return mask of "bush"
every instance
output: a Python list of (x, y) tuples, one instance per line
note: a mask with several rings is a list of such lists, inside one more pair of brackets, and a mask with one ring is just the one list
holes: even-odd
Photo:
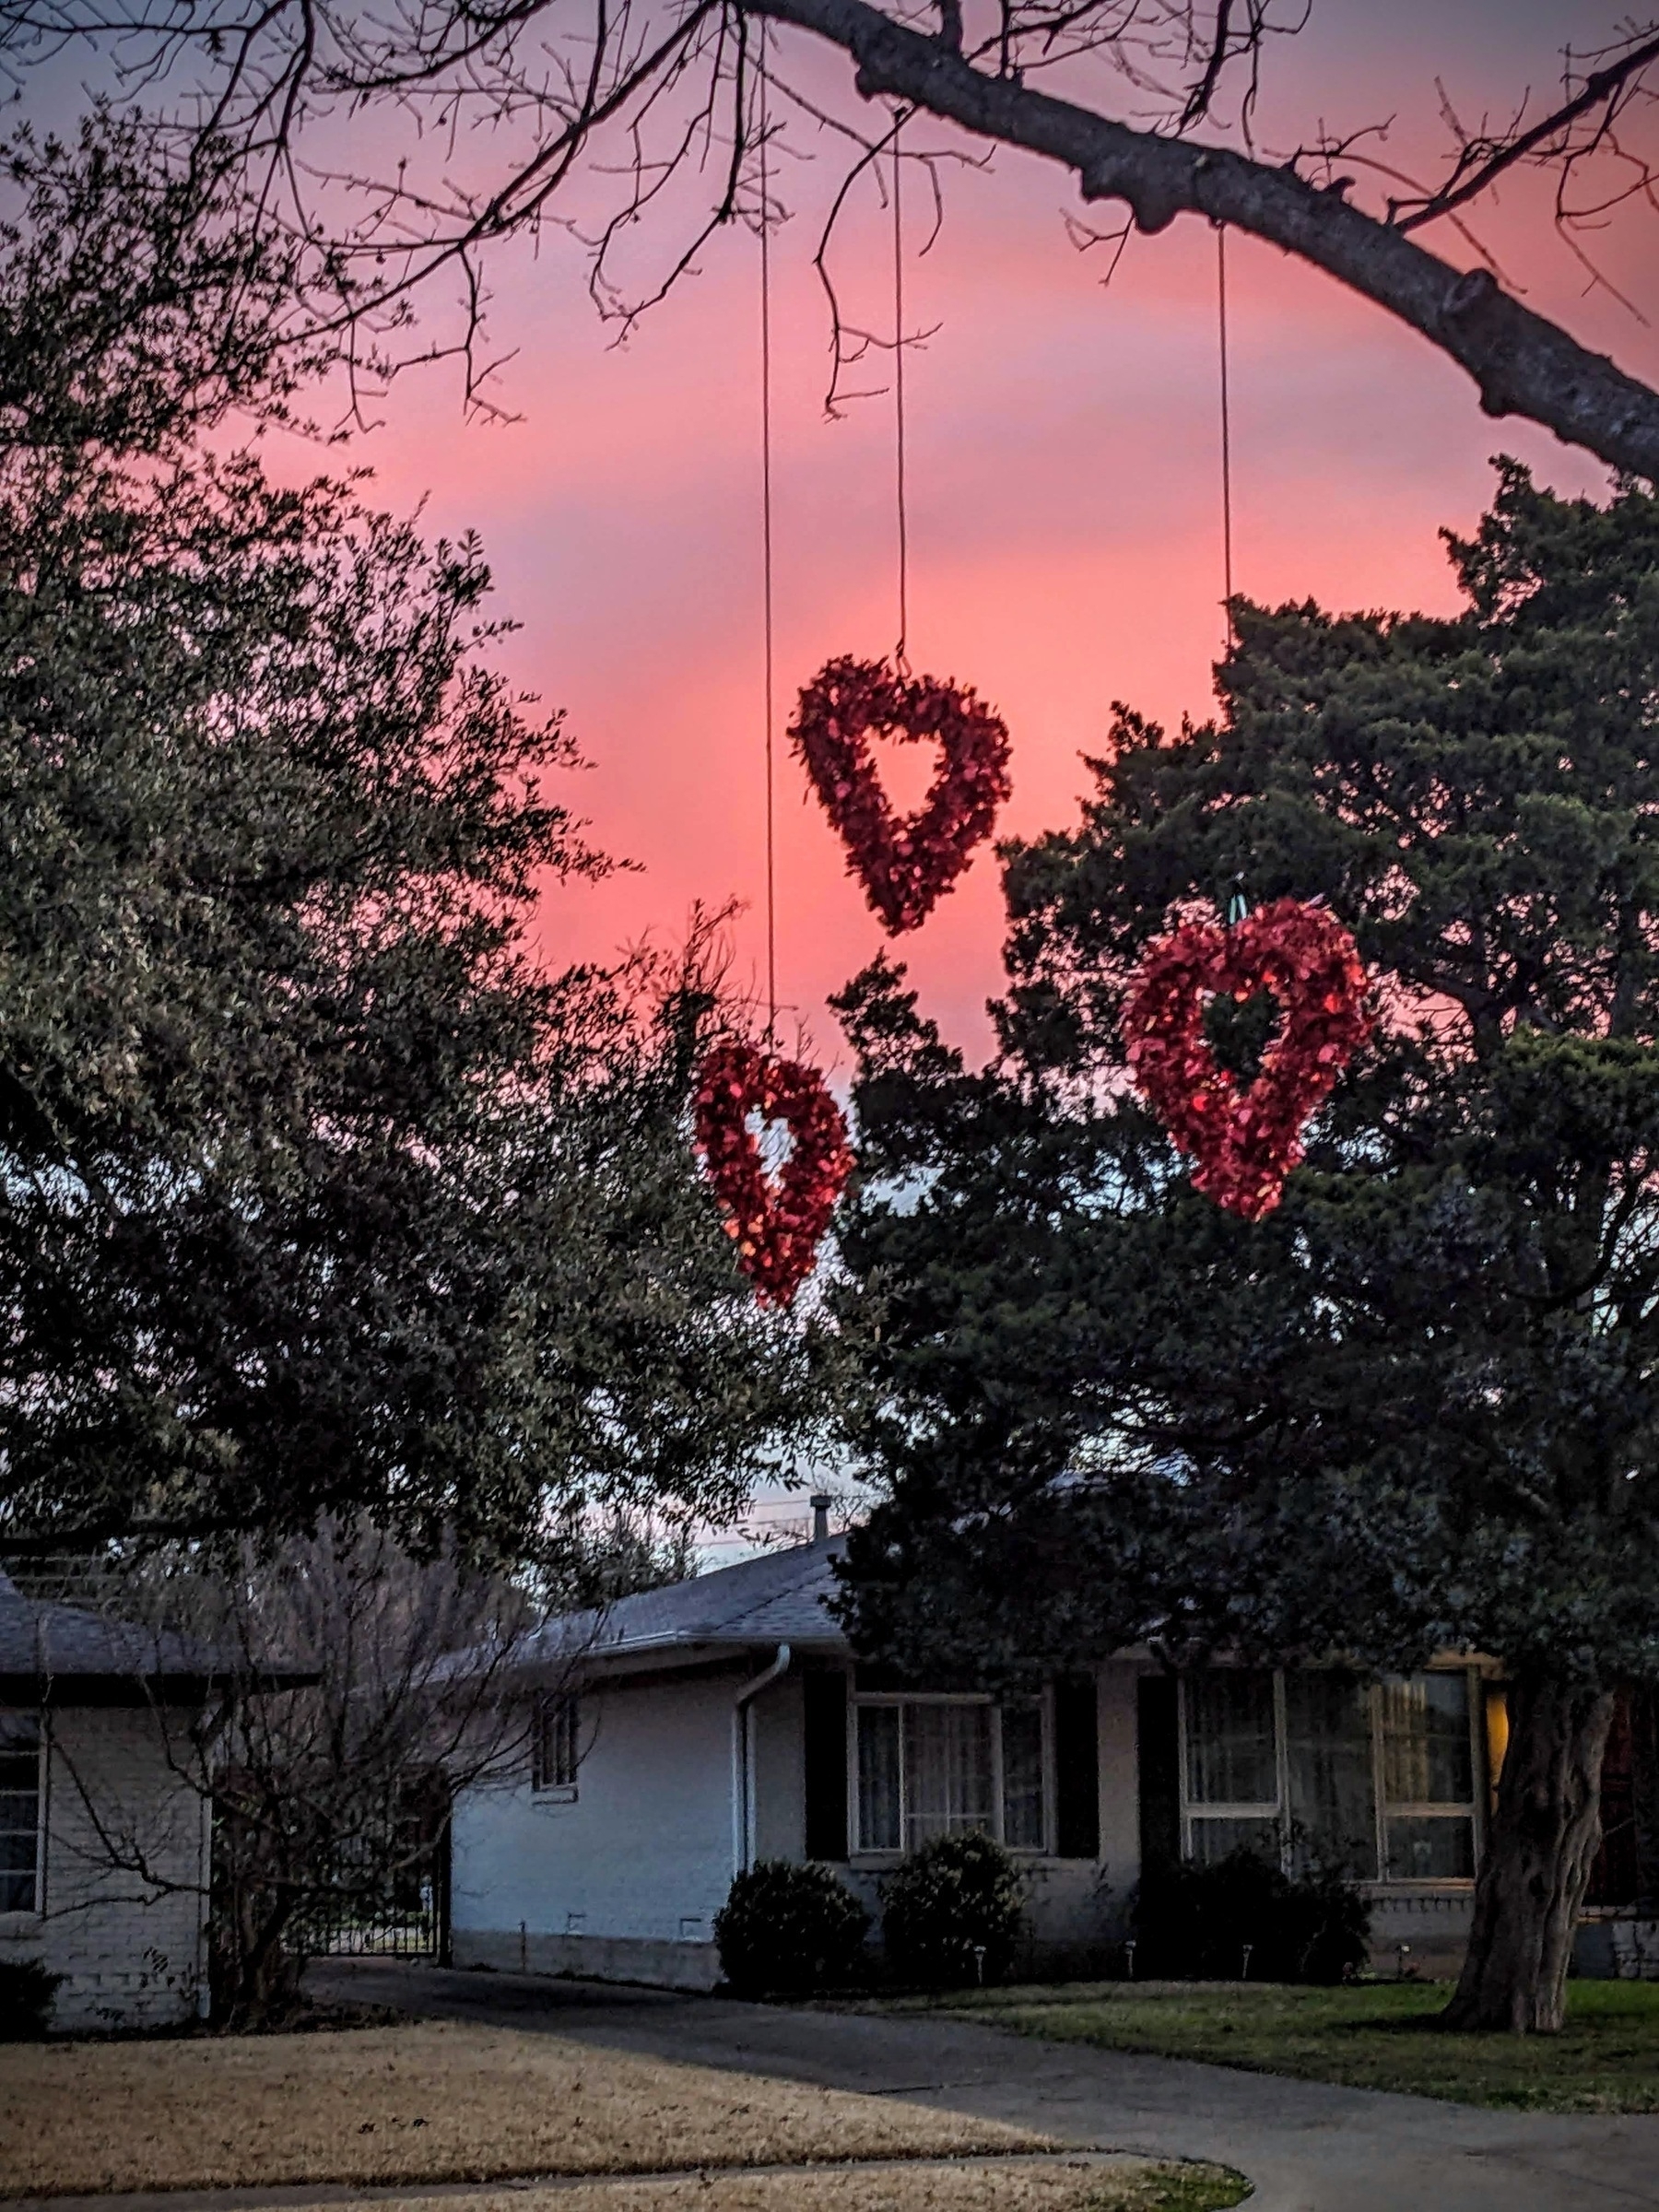
[(41, 2040), (48, 2031), (54, 1993), (65, 1977), (49, 1972), (39, 1959), (0, 1963), (0, 2041), (12, 2042)]
[(713, 1930), (726, 1982), (742, 1994), (799, 1994), (848, 1983), (861, 1976), (870, 1914), (828, 1867), (820, 1864), (763, 1861), (735, 1878), (725, 1904), (714, 1917)]
[(1024, 1925), (1024, 1877), (1012, 1856), (992, 1838), (976, 1830), (938, 1836), (909, 1854), (881, 1884), (883, 1941), (890, 1971), (900, 1981), (929, 1986), (950, 1986), (1006, 1980), (1012, 1969)]
[(1334, 1870), (1316, 1870), (1295, 1878), (1242, 1845), (1206, 1867), (1182, 1864), (1147, 1872), (1141, 1883), (1135, 1912), (1137, 1973), (1150, 1977), (1237, 1980), (1243, 1972), (1245, 1946), (1250, 1947), (1249, 1979), (1289, 1983), (1335, 1983), (1352, 1977), (1366, 1961), (1371, 1911), (1356, 1886)]

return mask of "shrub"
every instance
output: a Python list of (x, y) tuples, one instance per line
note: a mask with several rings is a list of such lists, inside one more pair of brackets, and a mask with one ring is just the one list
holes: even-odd
[(0, 2042), (42, 2040), (49, 2029), (53, 1994), (65, 1977), (48, 1971), (39, 1959), (0, 1963)]
[(889, 1967), (899, 1980), (935, 1987), (1004, 1981), (1010, 1974), (1024, 1925), (1024, 1878), (1014, 1858), (990, 1836), (971, 1830), (938, 1836), (916, 1849), (881, 1884), (883, 1941)]
[(735, 1878), (725, 1904), (715, 1916), (713, 1929), (726, 1982), (742, 1994), (800, 1994), (854, 1982), (861, 1973), (870, 1914), (828, 1867), (820, 1864), (763, 1861)]
[(1332, 1869), (1315, 1870), (1293, 1878), (1248, 1847), (1240, 1846), (1219, 1861), (1206, 1866), (1180, 1865), (1147, 1871), (1140, 1886), (1135, 1912), (1137, 1973), (1157, 1977), (1234, 1980), (1241, 1976), (1245, 1946), (1250, 1947), (1249, 1978), (1265, 1981), (1334, 1983), (1351, 1977), (1366, 1962), (1371, 1910), (1355, 1885)]

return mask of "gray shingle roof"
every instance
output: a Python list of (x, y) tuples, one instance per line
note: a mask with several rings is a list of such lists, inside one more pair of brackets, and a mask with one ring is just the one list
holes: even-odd
[(594, 1658), (646, 1652), (688, 1652), (700, 1647), (790, 1644), (845, 1650), (847, 1640), (825, 1604), (835, 1585), (830, 1565), (844, 1550), (845, 1538), (833, 1537), (764, 1554), (726, 1568), (620, 1600), (603, 1615), (571, 1616), (549, 1623), (532, 1639), (527, 1657), (580, 1648)]
[(85, 1694), (144, 1696), (146, 1686), (197, 1687), (240, 1671), (225, 1656), (197, 1639), (26, 1596), (0, 1571), (0, 1699), (52, 1695), (70, 1703)]

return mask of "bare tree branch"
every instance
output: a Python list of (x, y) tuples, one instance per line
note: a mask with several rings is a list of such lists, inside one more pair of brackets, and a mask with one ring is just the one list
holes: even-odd
[(1124, 200), (1143, 232), (1161, 231), (1182, 212), (1199, 214), (1274, 243), (1351, 287), (1421, 333), (1470, 374), (1488, 415), (1526, 417), (1625, 472), (1659, 481), (1659, 395), (1503, 291), (1487, 268), (1461, 272), (1377, 218), (1291, 173), (1221, 147), (1205, 147), (1137, 130), (1006, 77), (990, 76), (861, 0), (747, 0), (757, 12), (811, 31), (848, 52), (856, 62), (858, 89), (867, 97), (900, 98), (987, 139), (1027, 148), (1076, 171), (1085, 198)]
[(1535, 125), (1500, 139), (1474, 135), (1465, 141), (1448, 182), (1418, 202), (1403, 201), (1390, 203), (1391, 217), (1403, 232), (1420, 228), (1482, 195), (1504, 171), (1542, 153), (1564, 153), (1563, 137), (1574, 123), (1599, 109), (1609, 110), (1659, 57), (1659, 30), (1630, 46), (1616, 60), (1586, 77), (1576, 94)]

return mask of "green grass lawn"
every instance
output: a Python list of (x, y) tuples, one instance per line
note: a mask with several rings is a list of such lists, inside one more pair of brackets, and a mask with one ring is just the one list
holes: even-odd
[(1274, 1985), (1114, 1983), (1012, 1988), (932, 2000), (936, 2008), (1044, 2039), (1198, 2060), (1359, 2087), (1406, 2091), (1483, 2106), (1563, 2112), (1637, 2112), (1659, 2110), (1659, 1984), (1577, 1981), (1571, 1985), (1568, 2027), (1557, 2037), (1452, 2034), (1438, 2028), (1437, 2016), (1450, 1994), (1449, 1985), (1384, 1983), (1335, 1989)]

